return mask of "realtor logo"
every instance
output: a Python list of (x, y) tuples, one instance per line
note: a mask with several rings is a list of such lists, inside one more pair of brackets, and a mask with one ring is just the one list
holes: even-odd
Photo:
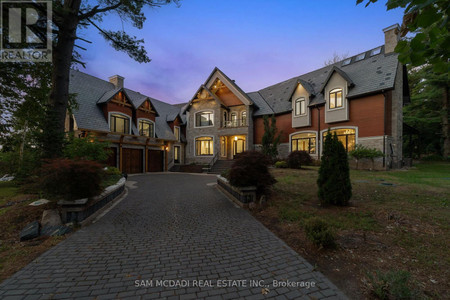
[(0, 62), (51, 62), (52, 38), (52, 27), (51, 23), (52, 17), (52, 1), (2, 1), (0, 2), (1, 16), (0, 14), (1, 26), (0, 55)]

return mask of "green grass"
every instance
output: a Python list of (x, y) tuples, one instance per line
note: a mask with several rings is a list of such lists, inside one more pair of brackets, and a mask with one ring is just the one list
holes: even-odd
[(0, 182), (0, 205), (4, 205), (8, 202), (9, 202), (11, 198), (17, 195), (19, 191), (19, 189), (16, 184), (12, 181), (8, 181), (10, 182)]

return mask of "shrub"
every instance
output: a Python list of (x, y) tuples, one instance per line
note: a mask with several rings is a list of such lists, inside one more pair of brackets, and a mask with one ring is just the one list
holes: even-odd
[(227, 179), (229, 179), (230, 171), (230, 169), (226, 169), (228, 170), (224, 170), (221, 174), (221, 176)]
[(275, 183), (276, 181), (270, 173), (267, 166), (271, 163), (269, 158), (260, 152), (256, 151), (247, 151), (242, 153), (241, 153), (234, 163), (230, 171), (229, 178), (230, 184), (237, 187), (256, 186), (259, 194), (265, 193), (269, 187)]
[(364, 146), (360, 144), (357, 144), (353, 150), (349, 152), (349, 155), (354, 158), (355, 158), (356, 162), (356, 169), (358, 169), (358, 163), (360, 159), (365, 159), (363, 158), (370, 159), (372, 162), (372, 170), (374, 167), (374, 159), (378, 157), (383, 157), (384, 155), (382, 151), (373, 148), (369, 148)]
[(367, 273), (367, 277), (369, 278), (369, 283), (372, 293), (380, 299), (414, 299), (417, 293), (413, 290), (411, 288), (410, 278), (411, 276), (409, 272), (402, 270), (398, 270), (396, 271), (389, 271), (384, 273), (377, 270), (375, 274)]
[(24, 151), (21, 157), (18, 152), (8, 152), (0, 153), (0, 177), (5, 174), (9, 174), (15, 176), (15, 179), (19, 181), (23, 181), (32, 174), (35, 170), (39, 168), (40, 164), (40, 157), (38, 153), (33, 151)]
[(335, 248), (336, 246), (335, 240), (335, 236), (328, 223), (321, 219), (316, 217), (309, 219), (305, 224), (305, 229), (307, 238), (313, 243), (317, 246), (325, 248)]
[(109, 166), (110, 167), (106, 167), (104, 171), (105, 171), (105, 175), (121, 175), (122, 173), (118, 168)]
[(275, 163), (275, 167), (278, 168), (286, 168), (288, 167), (288, 163), (285, 161), (278, 161)]
[(289, 155), (287, 160), (289, 168), (298, 169), (302, 168), (301, 167), (301, 166), (308, 165), (312, 164), (313, 161), (310, 155), (305, 151), (294, 151), (289, 154)]
[(92, 197), (100, 194), (102, 190), (101, 184), (103, 173), (102, 165), (94, 161), (82, 160), (58, 159), (52, 159), (42, 166), (41, 171), (41, 179), (40, 184), (45, 194), (58, 198), (62, 198), (66, 200), (71, 200)]
[(348, 160), (347, 154), (343, 145), (337, 138), (336, 134), (331, 135), (329, 130), (324, 142), (323, 153), (319, 170), (319, 176), (317, 180), (318, 188), (318, 195), (322, 203), (322, 204), (347, 205), (352, 195), (352, 188), (350, 178)]
[(71, 159), (79, 159), (96, 161), (101, 162), (105, 161), (108, 158), (109, 152), (107, 149), (109, 146), (109, 144), (104, 142), (99, 142), (96, 138), (91, 136), (88, 136), (84, 138), (78, 138), (70, 137), (64, 149), (64, 157)]

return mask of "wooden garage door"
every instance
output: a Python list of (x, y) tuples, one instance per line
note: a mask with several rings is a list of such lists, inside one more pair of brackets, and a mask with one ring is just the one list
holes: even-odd
[(163, 171), (164, 161), (164, 156), (163, 151), (157, 150), (148, 150), (148, 171), (151, 172), (161, 172)]
[(122, 172), (129, 174), (138, 173), (142, 173), (143, 157), (143, 151), (139, 149), (122, 148), (122, 153), (123, 156), (122, 161), (122, 168), (123, 168)]

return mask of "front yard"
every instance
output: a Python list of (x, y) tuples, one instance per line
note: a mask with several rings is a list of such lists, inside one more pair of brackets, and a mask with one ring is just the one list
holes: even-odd
[(22, 194), (18, 186), (13, 182), (0, 182), (0, 277), (1, 282), (22, 268), (36, 258), (41, 254), (64, 239), (64, 237), (42, 237), (29, 241), (19, 242), (19, 233), (27, 224), (35, 220), (39, 220), (44, 210), (52, 208), (55, 204), (51, 203), (39, 206), (30, 206), (29, 204), (38, 199), (38, 195)]
[[(272, 173), (277, 179), (272, 196), (264, 207), (253, 210), (254, 215), (271, 230), (283, 239), (300, 254), (305, 257), (353, 299), (375, 298), (373, 291), (377, 288), (380, 295), (389, 290), (398, 289), (397, 294), (409, 294), (426, 298), (444, 298), (450, 288), (450, 253), (447, 248), (450, 237), (450, 163), (422, 163), (409, 170), (401, 170), (385, 172), (351, 170), (353, 194), (349, 207), (320, 207), (317, 195), (317, 167), (308, 167), (302, 170), (284, 169), (273, 169)], [(306, 221), (314, 216), (319, 216), (326, 220), (336, 231), (338, 248), (334, 250), (319, 249), (307, 240), (303, 227)], [(388, 285), (381, 283), (380, 277), (374, 274), (378, 271), (393, 278)], [(408, 286), (402, 284), (406, 282), (401, 271), (407, 271), (411, 276)]]

